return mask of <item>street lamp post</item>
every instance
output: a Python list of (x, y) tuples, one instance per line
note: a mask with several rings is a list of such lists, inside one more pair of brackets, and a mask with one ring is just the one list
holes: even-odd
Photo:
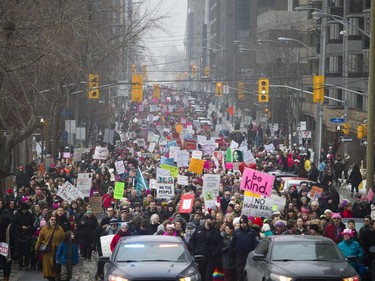
[[(326, 40), (322, 38), (323, 36), (325, 39), (325, 32), (323, 32), (323, 28), (322, 28), (321, 47), (321, 50), (319, 55), (317, 52), (301, 41), (293, 38), (279, 37), (278, 40), (281, 41), (293, 41), (298, 43), (302, 45), (309, 50), (315, 55), (315, 57), (319, 58), (319, 75), (324, 76), (325, 70), (325, 55), (326, 51), (325, 48), (326, 47), (322, 48), (326, 44)], [(314, 156), (315, 157), (314, 161), (315, 163), (319, 163), (321, 147), (322, 138), (323, 124), (323, 104), (319, 103), (317, 110), (318, 129), (316, 133), (315, 144), (316, 150)]]

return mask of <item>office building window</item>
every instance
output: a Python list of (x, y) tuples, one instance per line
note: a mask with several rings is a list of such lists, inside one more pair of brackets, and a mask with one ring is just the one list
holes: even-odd
[(336, 56), (330, 56), (328, 60), (328, 72), (331, 73), (341, 73), (342, 71), (342, 57)]
[(339, 40), (341, 39), (340, 32), (341, 28), (341, 24), (337, 23), (333, 23), (329, 25), (329, 39), (332, 40)]
[(365, 73), (369, 73), (369, 52), (364, 52), (363, 55), (363, 72)]
[(361, 74), (363, 70), (363, 55), (361, 54), (350, 54), (352, 55), (348, 55), (348, 60), (347, 58), (348, 66), (348, 72), (352, 74), (352, 75)]

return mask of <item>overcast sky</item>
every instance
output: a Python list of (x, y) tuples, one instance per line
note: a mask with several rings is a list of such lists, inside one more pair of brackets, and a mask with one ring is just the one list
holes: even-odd
[[(148, 47), (151, 45), (163, 46), (163, 48), (175, 45), (178, 49), (183, 50), (183, 40), (185, 35), (185, 31), (187, 12), (187, 0), (161, 0), (162, 6), (160, 10), (164, 14), (166, 14), (168, 18), (164, 22), (163, 26), (167, 32), (158, 31), (153, 33), (154, 39), (150, 39), (145, 42)], [(159, 1), (155, 1), (155, 3), (159, 3)]]

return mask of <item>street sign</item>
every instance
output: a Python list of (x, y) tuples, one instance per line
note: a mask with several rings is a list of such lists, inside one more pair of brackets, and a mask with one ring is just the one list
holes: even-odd
[(353, 138), (346, 138), (342, 136), (339, 137), (339, 141), (340, 143), (349, 142), (353, 142)]
[(360, 139), (360, 145), (363, 146), (367, 146), (368, 142), (367, 143), (367, 139)]
[(330, 118), (330, 122), (335, 123), (344, 123), (345, 122), (345, 118), (342, 118), (337, 117), (333, 118)]
[(302, 144), (305, 145), (311, 145), (311, 138), (302, 138)]
[(229, 85), (223, 85), (223, 94), (229, 94)]
[(306, 121), (297, 121), (296, 126), (298, 131), (305, 131), (306, 129)]
[(302, 138), (311, 139), (312, 137), (312, 132), (310, 131), (303, 131), (302, 134)]
[(336, 131), (339, 132), (343, 131), (342, 130), (342, 129), (341, 125), (337, 125), (336, 127)]

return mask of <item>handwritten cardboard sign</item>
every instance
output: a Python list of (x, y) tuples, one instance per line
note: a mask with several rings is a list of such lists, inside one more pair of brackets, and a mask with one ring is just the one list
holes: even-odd
[(272, 190), (275, 177), (269, 174), (254, 170), (249, 168), (245, 168), (244, 170), (242, 179), (241, 184), (241, 189), (245, 191), (249, 191), (255, 193), (268, 197), (272, 196), (271, 195)]
[(160, 166), (161, 168), (170, 172), (170, 175), (177, 178), (178, 174), (178, 167), (165, 164), (161, 164)]
[(124, 191), (125, 183), (123, 182), (115, 182), (114, 197), (116, 199), (123, 199), (124, 195)]
[(244, 215), (249, 216), (271, 218), (273, 210), (282, 210), (286, 203), (286, 199), (277, 195), (273, 195), (270, 197), (258, 197), (248, 196), (244, 196), (243, 206), (241, 214)]
[(66, 181), (62, 187), (63, 188), (59, 188), (56, 194), (64, 200), (68, 201), (69, 204), (73, 201), (79, 198), (83, 198), (82, 199), (85, 197), (83, 193), (77, 188), (70, 183), (71, 182)]
[(206, 161), (202, 160), (193, 158), (191, 158), (189, 166), (189, 171), (194, 173), (201, 174), (202, 174), (204, 163)]

